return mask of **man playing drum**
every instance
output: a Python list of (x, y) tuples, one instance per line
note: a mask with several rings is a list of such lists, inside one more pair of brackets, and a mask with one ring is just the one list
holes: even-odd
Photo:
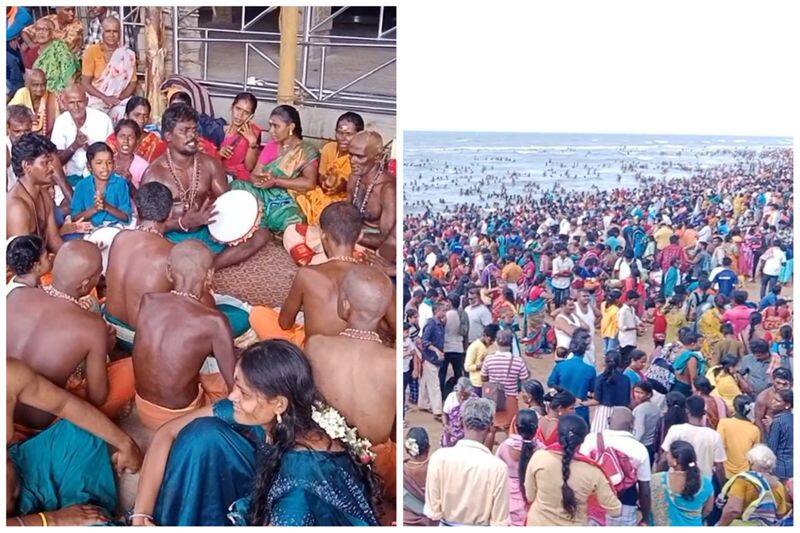
[(166, 239), (174, 243), (190, 239), (201, 240), (215, 255), (214, 268), (219, 269), (244, 261), (258, 251), (269, 240), (269, 232), (264, 229), (255, 230), (251, 238), (236, 246), (227, 247), (212, 238), (207, 227), (215, 215), (213, 204), (216, 199), (228, 190), (225, 172), (220, 162), (215, 158), (198, 152), (198, 116), (195, 110), (184, 104), (173, 104), (165, 110), (162, 119), (162, 133), (167, 144), (167, 151), (151, 163), (143, 175), (141, 183), (157, 182), (169, 187), (174, 199), (172, 211), (164, 226)]

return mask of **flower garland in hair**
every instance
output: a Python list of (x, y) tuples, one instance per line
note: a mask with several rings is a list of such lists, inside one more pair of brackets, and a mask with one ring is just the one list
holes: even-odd
[(372, 444), (368, 439), (359, 437), (357, 429), (348, 425), (346, 420), (336, 409), (331, 406), (318, 401), (312, 408), (312, 420), (332, 439), (339, 440), (359, 459), (361, 463), (371, 467), (376, 457), (375, 453), (371, 451)]
[(415, 438), (408, 438), (404, 444), (406, 450), (411, 457), (416, 457), (420, 454), (419, 446)]

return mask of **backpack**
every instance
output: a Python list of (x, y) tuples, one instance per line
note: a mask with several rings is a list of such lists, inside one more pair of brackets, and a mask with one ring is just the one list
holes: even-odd
[(667, 394), (671, 389), (675, 381), (675, 370), (669, 359), (674, 345), (672, 345), (669, 350), (663, 351), (663, 355), (653, 360), (645, 375), (646, 379), (650, 382), (654, 390), (662, 394)]
[(603, 432), (597, 433), (597, 448), (591, 455), (609, 479), (617, 494), (637, 483), (637, 471), (628, 456), (617, 450), (612, 448), (607, 448), (604, 443)]
[(754, 485), (759, 491), (758, 497), (743, 510), (741, 518), (735, 521), (730, 525), (739, 526), (774, 526), (778, 524), (777, 505), (774, 495), (768, 481), (758, 472), (746, 471), (738, 474), (729, 479), (722, 488), (715, 504), (720, 508), (724, 507), (728, 497), (728, 491), (737, 478), (743, 478)]

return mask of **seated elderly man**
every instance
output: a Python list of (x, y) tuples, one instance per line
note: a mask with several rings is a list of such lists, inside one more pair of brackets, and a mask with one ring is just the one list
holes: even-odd
[(102, 43), (89, 45), (83, 55), (82, 68), (82, 84), (88, 95), (88, 106), (108, 114), (114, 123), (124, 116), (128, 98), (133, 95), (137, 87), (136, 64), (136, 54), (122, 43), (120, 21), (114, 17), (106, 17), (102, 23)]
[(105, 141), (113, 132), (112, 122), (106, 114), (95, 109), (87, 108), (87, 97), (86, 92), (82, 86), (75, 84), (68, 86), (61, 97), (62, 103), (67, 110), (58, 116), (53, 127), (51, 139), (58, 150), (58, 157), (64, 169), (68, 182), (73, 186), (81, 179), (90, 174), (87, 164), (86, 148), (91, 144)]
[(34, 114), (31, 126), (31, 132), (40, 134), (49, 137), (52, 131), (55, 120), (59, 113), (59, 107), (56, 94), (47, 89), (47, 80), (45, 72), (40, 69), (33, 69), (26, 72), (25, 77), (25, 86), (19, 89), (9, 103), (9, 105), (19, 105), (27, 108)]

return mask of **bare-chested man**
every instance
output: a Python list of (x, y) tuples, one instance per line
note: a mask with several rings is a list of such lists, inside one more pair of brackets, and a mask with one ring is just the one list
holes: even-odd
[(7, 194), (6, 205), (7, 237), (33, 234), (43, 239), (48, 250), (56, 253), (63, 243), (54, 214), (55, 205), (47, 189), (53, 184), (55, 166), (58, 165), (55, 145), (47, 139), (37, 134), (28, 133), (23, 135), (13, 144), (11, 165), (18, 180)]
[[(361, 230), (361, 220), (357, 209), (349, 202), (339, 201), (331, 204), (324, 209), (320, 217), (320, 228), (322, 245), (329, 260), (322, 264), (302, 267), (297, 271), (290, 290), (279, 314), (278, 323), (283, 330), (291, 330), (294, 326), (298, 314), (302, 309), (304, 316), (304, 326), (305, 338), (317, 334), (334, 335), (346, 328), (346, 322), (337, 316), (337, 304), (341, 283), (346, 273), (359, 265), (353, 257), (353, 251)], [(263, 317), (271, 311), (263, 308), (255, 308), (251, 314), (251, 323), (260, 338), (280, 336), (280, 332), (275, 332), (273, 328), (261, 326), (269, 324), (269, 320)], [(380, 316), (385, 319), (384, 330), (393, 334), (395, 326), (395, 315), (394, 294), (392, 290), (392, 297)], [(391, 288), (391, 282), (384, 277), (386, 283)]]
[[(395, 233), (396, 215), (396, 186), (394, 178), (381, 169), (381, 164), (383, 149), (383, 139), (377, 132), (366, 130), (356, 134), (350, 142), (349, 149), (352, 173), (347, 186), (349, 201), (358, 209), (364, 224), (364, 233), (358, 244), (366, 248), (377, 251), (380, 256), (393, 265), (395, 261), (396, 241)], [(393, 268), (387, 267), (387, 273), (395, 274)]]
[(107, 286), (105, 316), (106, 320), (116, 328), (119, 345), (128, 352), (132, 349), (134, 332), (136, 328), (141, 298), (145, 294), (154, 292), (163, 293), (172, 289), (172, 283), (167, 277), (167, 267), (169, 255), (174, 245), (163, 237), (164, 225), (172, 208), (172, 194), (167, 187), (157, 182), (151, 182), (142, 186), (136, 193), (134, 199), (139, 217), (139, 227), (134, 230), (124, 230), (116, 236), (110, 248), (106, 282)]
[[(191, 239), (175, 245), (170, 252), (168, 262), (168, 277), (175, 288), (168, 293), (152, 293), (142, 296), (133, 351), (134, 370), (136, 377), (136, 404), (140, 419), (145, 426), (154, 429), (194, 408), (200, 407), (225, 396), (232, 386), (235, 362), (233, 342), (229, 325), (224, 316), (200, 301), (200, 295), (209, 290), (213, 275), (213, 254), (199, 241)], [(219, 374), (200, 374), (208, 354), (213, 354), (219, 366)]]
[(765, 422), (766, 418), (774, 414), (770, 407), (779, 390), (791, 390), (793, 383), (793, 378), (792, 371), (787, 368), (779, 367), (772, 372), (772, 385), (757, 395), (754, 411), (755, 423), (761, 431), (762, 442), (765, 442), (768, 432), (768, 427)]
[[(142, 462), (142, 454), (135, 442), (95, 407), (49, 382), (21, 361), (9, 359), (6, 366), (7, 400), (7, 445), (10, 445), (7, 464), (7, 526), (40, 526), (44, 523), (38, 512), (42, 510), (48, 525), (89, 525), (105, 522), (109, 519), (93, 499), (104, 495), (93, 493), (103, 486), (96, 480), (105, 468), (106, 484), (113, 486), (113, 477), (109, 479), (107, 472), (112, 465), (117, 472), (138, 472)], [(13, 412), (23, 404), (51, 414), (61, 420), (25, 442), (19, 443), (14, 431)], [(51, 510), (36, 507), (36, 498), (19, 499), (23, 481), (29, 494), (74, 494), (78, 489), (85, 498), (82, 502), (59, 509)], [(62, 479), (57, 475), (41, 476), (42, 472), (56, 472), (68, 466), (71, 475)], [(72, 485), (91, 478), (91, 483), (80, 488)], [(110, 458), (103, 440), (115, 448)], [(65, 457), (70, 459), (68, 463), (63, 462)]]
[(166, 152), (151, 163), (142, 178), (142, 184), (157, 182), (169, 187), (174, 199), (172, 211), (165, 223), (165, 237), (174, 243), (189, 239), (199, 239), (216, 255), (214, 266), (219, 269), (241, 262), (256, 253), (269, 239), (268, 230), (260, 229), (246, 242), (237, 246), (228, 247), (213, 240), (208, 231), (208, 223), (214, 220), (213, 202), (228, 189), (226, 174), (220, 162), (216, 159), (199, 151), (198, 113), (186, 104), (173, 104), (166, 109), (162, 118), (162, 133), (167, 144)]
[(377, 329), (387, 305), (393, 298), (393, 287), (384, 274), (369, 266), (353, 264), (342, 280), (338, 300), (338, 315), (346, 324), (347, 328), (335, 335), (314, 335), (308, 337), (304, 349), (311, 364), (315, 383), (326, 400), (342, 414), (350, 424), (357, 428), (361, 436), (370, 440), (377, 455), (375, 466), (384, 483), (384, 494), (393, 496), (395, 480), (395, 447), (392, 442), (396, 413), (396, 393), (395, 350), (381, 344)]
[[(52, 285), (36, 288), (19, 287), (7, 297), (7, 357), (22, 360), (34, 370), (57, 385), (86, 398), (111, 418), (116, 418), (133, 398), (133, 373), (130, 358), (119, 360), (107, 365), (108, 335), (106, 324), (99, 315), (81, 307), (77, 300), (90, 293), (97, 283), (102, 269), (101, 253), (96, 245), (86, 241), (69, 241), (62, 246), (54, 260)], [(21, 405), (15, 417), (23, 425), (32, 428), (45, 428), (54, 419), (51, 414)], [(85, 362), (85, 380), (77, 379), (73, 375)]]

